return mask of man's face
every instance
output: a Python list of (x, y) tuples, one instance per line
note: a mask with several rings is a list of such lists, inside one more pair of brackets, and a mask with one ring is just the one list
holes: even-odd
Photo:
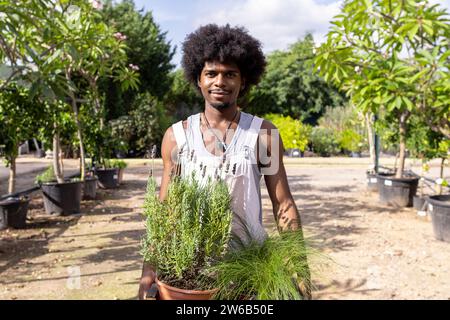
[(239, 69), (235, 63), (221, 63), (217, 61), (213, 61), (209, 62), (206, 62), (199, 79), (198, 84), (205, 99), (206, 103), (219, 110), (227, 108), (236, 104), (240, 91), (243, 89), (244, 83)]

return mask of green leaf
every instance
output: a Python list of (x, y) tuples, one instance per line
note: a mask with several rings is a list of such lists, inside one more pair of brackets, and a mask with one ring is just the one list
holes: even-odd
[(402, 99), (406, 105), (408, 110), (411, 111), (413, 111), (414, 107), (414, 105), (410, 99), (404, 96), (403, 95)]

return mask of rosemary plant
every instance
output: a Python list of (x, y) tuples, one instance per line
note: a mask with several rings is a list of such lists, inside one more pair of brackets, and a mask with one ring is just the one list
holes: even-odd
[(158, 278), (173, 286), (177, 286), (186, 289), (207, 289), (212, 288), (204, 280), (207, 276), (204, 272), (225, 254), (230, 236), (232, 216), (231, 203), (231, 198), (226, 184), (220, 180), (208, 182), (205, 186), (200, 186), (195, 177), (185, 178), (174, 176), (171, 181), (166, 198), (162, 203), (156, 194), (157, 185), (154, 176), (149, 176), (146, 198), (144, 202), (144, 213), (146, 217), (146, 235), (142, 242), (142, 252), (145, 261), (157, 267)]

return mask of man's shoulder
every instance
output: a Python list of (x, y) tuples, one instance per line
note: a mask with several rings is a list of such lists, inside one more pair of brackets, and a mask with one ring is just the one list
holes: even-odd
[(187, 118), (183, 120), (180, 120), (174, 123), (173, 123), (171, 127), (175, 124), (181, 122), (182, 122), (183, 128), (186, 130), (188, 128), (188, 124), (189, 118), (190, 118), (197, 115), (198, 114), (200, 113), (195, 113), (197, 114), (193, 114)]

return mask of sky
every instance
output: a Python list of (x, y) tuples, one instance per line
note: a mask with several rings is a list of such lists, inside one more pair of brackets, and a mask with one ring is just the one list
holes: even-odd
[[(167, 32), (167, 38), (172, 44), (178, 46), (172, 62), (179, 68), (181, 57), (181, 45), (186, 36), (200, 26), (210, 23), (215, 23), (221, 25), (228, 23), (233, 26), (239, 25), (245, 27), (250, 34), (261, 41), (264, 53), (269, 53), (275, 50), (285, 50), (291, 44), (304, 37), (306, 33), (312, 33), (317, 44), (323, 41), (330, 25), (329, 21), (338, 14), (342, 0), (223, 0), (219, 1), (207, 0), (134, 0), (137, 8), (152, 11), (155, 21), (160, 27), (162, 31)], [(450, 0), (431, 0), (431, 2), (440, 4), (450, 12)]]

